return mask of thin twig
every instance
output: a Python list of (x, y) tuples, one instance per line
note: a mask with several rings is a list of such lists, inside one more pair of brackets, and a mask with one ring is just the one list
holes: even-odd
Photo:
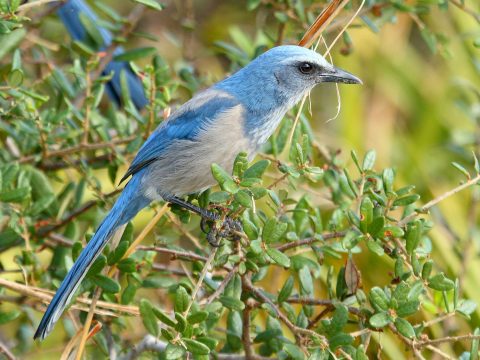
[(243, 285), (244, 288), (252, 293), (263, 302), (269, 304), (275, 312), (278, 317), (289, 329), (296, 338), (298, 343), (300, 333), (301, 334), (310, 336), (315, 337), (321, 341), (324, 345), (328, 344), (327, 340), (324, 336), (317, 333), (311, 330), (300, 328), (294, 325), (280, 310), (275, 303), (254, 286), (248, 278), (245, 278)]
[(76, 355), (75, 360), (81, 360), (90, 331), (90, 326), (92, 322), (95, 311), (96, 304), (100, 296), (102, 291), (99, 286), (95, 291), (90, 307), (87, 317), (85, 321), (81, 339), (78, 347)]
[(15, 360), (16, 358), (13, 354), (8, 348), (1, 340), (0, 342), (0, 354), (4, 354), (6, 359), (11, 360)]
[[(56, 150), (49, 150), (46, 158), (56, 157), (64, 157), (62, 156), (73, 154), (84, 151), (97, 150), (107, 148), (112, 148), (116, 145), (119, 145), (129, 143), (138, 137), (135, 134), (125, 138), (117, 139), (112, 140), (108, 142), (81, 144), (67, 148)], [(37, 157), (36, 155), (29, 155), (16, 160), (20, 163), (30, 163), (36, 161)], [(45, 158), (42, 158), (42, 162), (45, 159)]]
[(337, 238), (341, 238), (345, 236), (345, 232), (341, 231), (343, 232), (338, 232), (328, 233), (322, 234), (320, 238), (315, 237), (311, 237), (295, 241), (290, 242), (279, 246), (276, 249), (283, 252), (290, 249), (301, 246), (306, 245), (310, 245), (314, 243), (326, 240)]
[(444, 343), (455, 343), (459, 341), (466, 340), (475, 340), (480, 339), (480, 335), (466, 334), (467, 335), (451, 336), (435, 339), (431, 339), (418, 342), (415, 345), (415, 347), (421, 349), (419, 348), (425, 347), (428, 345), (436, 345)]
[(17, 9), (18, 12), (22, 11), (43, 5), (53, 2), (62, 2), (66, 0), (35, 0), (37, 1), (32, 1), (19, 6)]
[[(255, 359), (255, 355), (253, 350), (250, 332), (251, 320), (250, 315), (252, 308), (247, 301), (244, 309), (242, 313), (243, 324), (242, 325), (243, 330), (242, 333), (242, 341), (245, 353), (245, 357), (247, 360), (251, 360)], [(242, 278), (242, 282), (244, 277), (251, 275), (245, 274)]]
[[(6, 279), (0, 278), (0, 286), (7, 288), (17, 293), (19, 293), (25, 296), (31, 297), (43, 300), (44, 302), (49, 303), (54, 295), (53, 291), (43, 289), (36, 287), (23, 285)], [(101, 315), (118, 316), (115, 312), (126, 314), (133, 316), (139, 316), (139, 311), (138, 307), (129, 305), (123, 305), (102, 301), (98, 301), (97, 306), (103, 309), (96, 312)], [(83, 297), (77, 297), (75, 300), (76, 304), (72, 305), (71, 308), (86, 311), (85, 308), (81, 307), (79, 304), (91, 305), (91, 299)]]
[(202, 304), (209, 304), (213, 302), (223, 291), (225, 287), (236, 273), (238, 272), (238, 265), (236, 265), (224, 278), (213, 294), (210, 295), (206, 300), (202, 301)]
[(192, 292), (191, 299), (184, 313), (185, 318), (187, 317), (193, 304), (194, 304), (197, 294), (200, 289), (206, 274), (214, 259), (218, 248), (213, 248), (210, 255), (205, 263), (201, 273), (193, 291)]
[(399, 226), (404, 226), (413, 219), (420, 214), (425, 213), (432, 207), (449, 197), (473, 185), (476, 185), (480, 180), (480, 174), (477, 174), (474, 178), (470, 179), (466, 182), (451, 190), (433, 199), (419, 209), (413, 212), (401, 220), (396, 224)]

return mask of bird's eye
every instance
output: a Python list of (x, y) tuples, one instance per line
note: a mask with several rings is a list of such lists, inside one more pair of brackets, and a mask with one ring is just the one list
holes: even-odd
[(314, 70), (314, 66), (311, 64), (306, 62), (301, 64), (300, 64), (298, 68), (301, 73), (306, 74), (311, 74)]

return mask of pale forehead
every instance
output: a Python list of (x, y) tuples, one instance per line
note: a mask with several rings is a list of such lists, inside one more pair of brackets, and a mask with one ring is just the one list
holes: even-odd
[(283, 63), (288, 63), (307, 62), (314, 63), (321, 66), (327, 67), (331, 66), (321, 55), (316, 52), (302, 47), (290, 45), (286, 45), (273, 48), (265, 53), (266, 56), (273, 58), (276, 62)]
[(283, 63), (300, 63), (304, 62), (313, 63), (323, 67), (330, 67), (331, 65), (321, 56), (317, 54), (319, 56), (305, 56), (299, 55), (301, 56), (296, 56), (288, 57), (281, 61)]

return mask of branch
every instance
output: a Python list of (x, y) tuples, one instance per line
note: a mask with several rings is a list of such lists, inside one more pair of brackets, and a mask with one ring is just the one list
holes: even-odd
[[(286, 300), (286, 302), (290, 303), (307, 305), (320, 306), (333, 306), (338, 303), (340, 302), (331, 300), (323, 299), (309, 298), (301, 297), (291, 297)], [(365, 317), (364, 316), (358, 308), (347, 306), (348, 311), (353, 314), (361, 317)]]
[(449, 342), (455, 343), (459, 341), (466, 340), (475, 340), (480, 339), (480, 335), (467, 334), (467, 335), (452, 336), (441, 338), (435, 339), (431, 339), (419, 342), (415, 344), (415, 347), (421, 349), (419, 348), (425, 347), (429, 345), (436, 345)]
[[(0, 277), (0, 285), (22, 295), (42, 300), (44, 303), (49, 303), (53, 297), (54, 293), (55, 292), (36, 287), (28, 286), (4, 279)], [(111, 316), (115, 317), (119, 315), (115, 312), (126, 314), (132, 316), (139, 316), (140, 314), (137, 306), (121, 305), (104, 301), (98, 301), (96, 306), (102, 308), (96, 310), (96, 314)], [(77, 297), (74, 304), (71, 308), (83, 311), (88, 311), (88, 309), (77, 304), (79, 303), (83, 305), (91, 305), (91, 299), (83, 297)]]
[(480, 180), (480, 174), (477, 174), (474, 178), (470, 179), (466, 182), (451, 190), (433, 199), (419, 209), (413, 212), (401, 220), (396, 224), (399, 226), (403, 226), (420, 214), (425, 213), (432, 207), (449, 197), (473, 185), (476, 185)]
[(61, 1), (59, 2), (63, 2), (66, 0), (35, 0), (37, 1), (32, 1), (19, 6), (17, 9), (18, 12), (33, 8), (34, 7), (40, 6), (48, 3)]
[[(112, 148), (117, 145), (128, 143), (136, 139), (137, 135), (132, 135), (128, 137), (121, 139), (115, 139), (108, 142), (97, 143), (81, 144), (67, 148), (57, 150), (49, 151), (42, 157), (41, 162), (47, 158), (55, 157), (59, 157), (84, 151), (95, 150), (106, 148)], [(37, 156), (35, 155), (28, 155), (17, 160), (20, 164), (36, 162)]]
[(15, 360), (16, 358), (13, 354), (8, 348), (1, 340), (0, 342), (0, 354), (4, 354), (6, 359), (9, 360)]
[[(245, 310), (244, 308), (242, 314), (243, 321), (242, 336), (243, 348), (245, 351), (245, 358), (254, 360), (256, 357), (253, 351), (252, 344), (252, 340), (250, 337), (250, 313), (252, 309), (247, 299), (245, 306)], [(244, 277), (242, 276), (242, 282)], [(247, 276), (249, 275), (245, 275), (245, 277)]]
[(251, 279), (245, 278), (243, 282), (243, 285), (245, 289), (251, 292), (264, 303), (269, 304), (275, 312), (278, 317), (289, 329), (296, 338), (298, 343), (299, 338), (299, 334), (302, 334), (318, 338), (325, 346), (328, 346), (328, 341), (324, 336), (317, 333), (311, 330), (306, 329), (295, 326), (280, 310), (274, 302), (265, 295), (251, 283)]
[(335, 232), (331, 233), (321, 234), (321, 238), (311, 237), (287, 243), (276, 247), (276, 249), (283, 252), (289, 249), (305, 245), (309, 245), (320, 241), (344, 237), (346, 232)]

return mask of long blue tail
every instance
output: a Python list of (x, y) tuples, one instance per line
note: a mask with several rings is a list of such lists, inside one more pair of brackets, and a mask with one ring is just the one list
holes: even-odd
[[(113, 37), (111, 33), (106, 29), (98, 25), (98, 19), (96, 15), (86, 3), (82, 0), (69, 0), (58, 9), (57, 13), (73, 39), (79, 41), (84, 41), (88, 35), (86, 30), (80, 19), (80, 14), (84, 15), (97, 25), (97, 29), (100, 33), (103, 39), (103, 43), (102, 50), (111, 45)], [(121, 90), (121, 72), (124, 71), (126, 75), (129, 92), (130, 97), (137, 109), (139, 110), (146, 106), (148, 102), (141, 81), (138, 77), (132, 70), (128, 62), (120, 61), (111, 61), (103, 71), (103, 75), (107, 75), (113, 72), (113, 78), (107, 83), (106, 90), (108, 95), (119, 107), (122, 101)], [(114, 56), (118, 55), (124, 52), (123, 47), (117, 47), (114, 52)]]
[(141, 180), (142, 176), (139, 172), (130, 181), (127, 185), (109, 213), (102, 222), (98, 228), (95, 234), (83, 250), (71, 269), (66, 276), (49, 305), (40, 323), (34, 336), (34, 339), (39, 338), (43, 340), (51, 331), (56, 323), (71, 300), (85, 275), (108, 241), (119, 227), (126, 223), (138, 213), (143, 208), (151, 202), (140, 193)]

